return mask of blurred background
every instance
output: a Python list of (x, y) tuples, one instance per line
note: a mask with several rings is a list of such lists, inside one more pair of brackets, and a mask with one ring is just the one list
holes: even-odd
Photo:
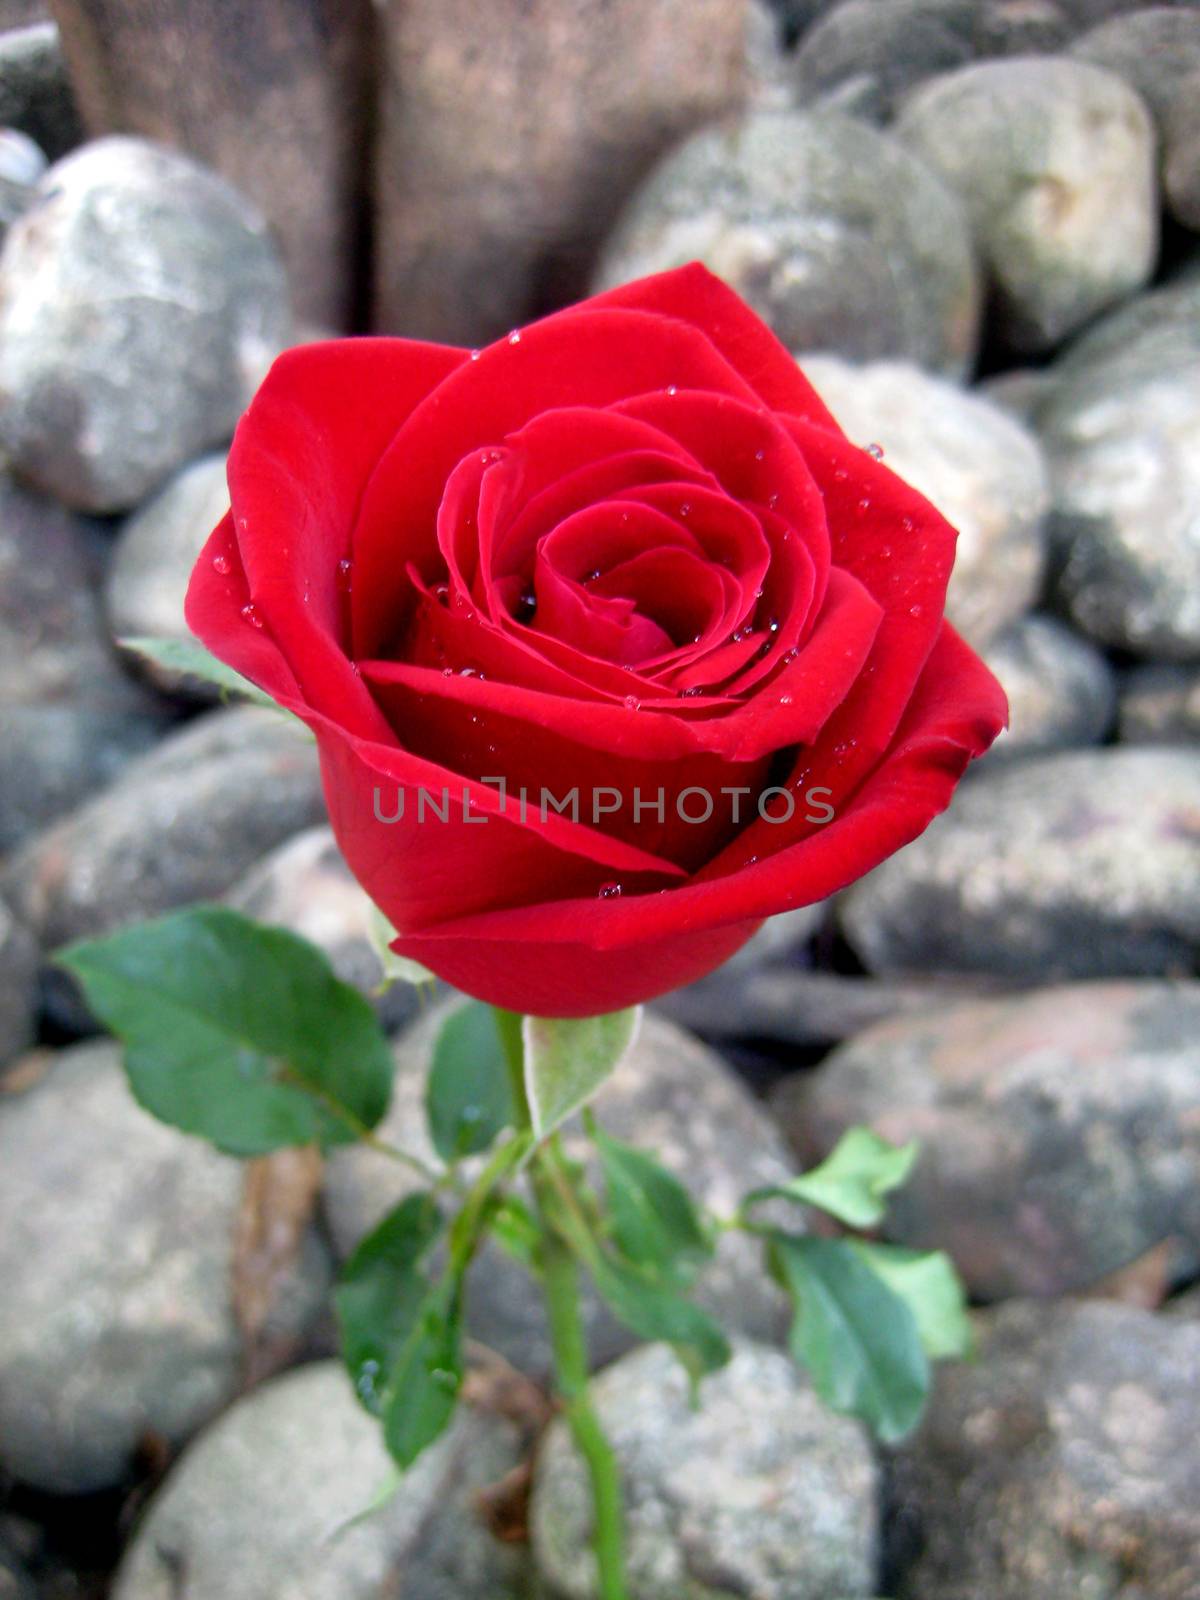
[[(823, 1154), (856, 1121), (923, 1150), (887, 1224), (895, 1242), (950, 1249), (978, 1308), (979, 1358), (943, 1373), (922, 1433), (888, 1453), (821, 1408), (780, 1356), (781, 1304), (733, 1239), (708, 1296), (744, 1344), (706, 1423), (681, 1422), (596, 1308), (592, 1328), (614, 1418), (636, 1418), (639, 1600), (1195, 1600), (1200, 1594), (1200, 212), (1200, 9), (1093, 0), (314, 0), (0, 0), (0, 1379), (0, 1600), (587, 1600), (578, 1510), (527, 1463), (543, 1417), (544, 1334), (511, 1267), (485, 1257), (471, 1304), (478, 1406), (374, 1519), (334, 1536), (387, 1480), (379, 1442), (330, 1356), (328, 1290), (337, 1262), (395, 1198), (396, 1179), (368, 1152), (292, 1153), (242, 1167), (149, 1120), (128, 1097), (116, 1052), (45, 956), (63, 943), (194, 901), (219, 898), (311, 937), (368, 994), (380, 978), (363, 904), (326, 831), (314, 752), (283, 720), (118, 650), (119, 637), (182, 638), (186, 576), (227, 502), (223, 466), (233, 425), (275, 353), (328, 332), (378, 330), (474, 345), (589, 291), (699, 257), (728, 280), (793, 350), (853, 440), (875, 446), (962, 531), (948, 612), (1007, 687), (1013, 724), (929, 833), (837, 901), (777, 918), (719, 974), (662, 1002), (602, 1106), (612, 1131), (652, 1145), (714, 1207)], [(377, 1001), (398, 1041), (393, 1134), (416, 1141), (432, 1006), (401, 985)]]

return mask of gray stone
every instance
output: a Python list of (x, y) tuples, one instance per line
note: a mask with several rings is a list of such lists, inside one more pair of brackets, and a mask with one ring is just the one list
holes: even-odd
[(1052, 3), (1013, 6), (994, 0), (896, 0), (882, 7), (876, 0), (845, 0), (813, 25), (794, 55), (793, 84), (802, 105), (817, 101), (879, 123), (888, 120), (905, 93), (926, 79), (984, 58), (1056, 49), (1069, 37), (1070, 27), (1063, 13)]
[(1054, 385), (1054, 378), (1049, 368), (1016, 368), (1007, 370), (981, 382), (973, 391), (1008, 413), (1021, 423), (1031, 426), (1035, 424), (1038, 409), (1046, 400)]
[(1179, 221), (1195, 231), (1200, 231), (1200, 70), (1180, 82), (1164, 121), (1163, 179), (1169, 208)]
[(14, 917), (5, 903), (0, 899), (0, 1074), (8, 1062), (26, 1048), (34, 1039), (37, 1002), (38, 949), (32, 936)]
[(129, 765), (117, 782), (12, 855), (1, 874), (13, 907), (48, 949), (198, 900), (217, 898), (277, 843), (321, 819), (324, 813), (315, 748), (296, 723), (264, 708), (213, 711), (162, 742), (156, 750)]
[(949, 1249), (974, 1298), (1066, 1294), (1093, 1284), (1164, 1241), (1178, 1241), (1195, 1259), (1200, 1237), (1200, 984), (1149, 981), (1051, 987), (1003, 999), (972, 1001), (873, 1027), (831, 1053), (817, 1070), (784, 1078), (772, 1104), (806, 1166), (824, 1157), (848, 1127), (865, 1122), (893, 1143), (920, 1142), (920, 1155), (910, 1180), (890, 1200), (884, 1228), (888, 1238), (918, 1248)]
[(34, 141), (18, 130), (0, 126), (0, 240), (6, 230), (33, 202), (36, 184), (46, 165), (46, 158)]
[(194, 1442), (153, 1500), (117, 1573), (112, 1600), (331, 1600), (522, 1600), (527, 1594), (520, 1550), (498, 1544), (481, 1524), (474, 1501), (477, 1492), (504, 1476), (518, 1462), (518, 1440), (510, 1424), (463, 1408), (451, 1430), (421, 1456), (383, 1507), (359, 1521), (392, 1473), (378, 1423), (359, 1407), (342, 1364), (330, 1361), (305, 1366), (273, 1381), (241, 1401)]
[[(106, 608), (111, 630), (116, 638), (147, 637), (189, 640), (193, 637), (183, 615), (184, 600), (193, 567), (209, 534), (229, 509), (225, 454), (216, 452), (188, 465), (124, 522), (118, 534), (106, 582)], [(212, 687), (135, 657), (134, 665), (163, 689), (203, 699), (213, 699)]]
[(1123, 79), (1139, 94), (1154, 117), (1161, 136), (1164, 131), (1167, 116), (1181, 83), (1190, 74), (1200, 72), (1200, 14), (1187, 7), (1158, 5), (1117, 15), (1082, 35), (1070, 47), (1071, 56), (1104, 69)]
[(5, 1545), (4, 1540), (0, 1537), (0, 1600), (39, 1600), (33, 1580), (16, 1553), (8, 1550)]
[(741, 294), (793, 350), (827, 349), (856, 359), (903, 356), (935, 369), (961, 375), (974, 357), (979, 315), (978, 279), (961, 202), (898, 142), (864, 124), (833, 113), (761, 111), (729, 126), (714, 127), (697, 134), (661, 163), (627, 207), (601, 258), (597, 282), (601, 288), (700, 258)]
[[(594, 1403), (617, 1454), (625, 1487), (628, 1584), (634, 1600), (822, 1600), (873, 1595), (878, 1544), (877, 1471), (861, 1427), (825, 1409), (802, 1372), (777, 1351), (739, 1340), (732, 1363), (703, 1382), (698, 1409), (690, 1405), (685, 1377), (670, 1350), (660, 1345), (643, 1348), (605, 1371), (594, 1384)], [(562, 1421), (556, 1421), (538, 1453), (531, 1530), (539, 1569), (566, 1600), (596, 1600), (595, 1562), (588, 1541), (592, 1516), (586, 1473)]]
[(1097, 313), (1145, 284), (1153, 271), (1159, 242), (1154, 127), (1139, 97), (1119, 79), (1097, 67), (1067, 59), (1028, 57), (970, 65), (919, 87), (904, 105), (896, 126), (899, 136), (963, 198), (997, 297), (1000, 329), (1016, 349), (1048, 350)]
[(0, 264), (0, 437), (20, 474), (71, 506), (99, 512), (122, 511), (136, 504), (187, 460), (226, 441), (270, 361), (287, 340), (290, 322), (282, 267), (261, 216), (221, 179), (180, 155), (139, 140), (112, 137), (89, 144), (52, 167), (40, 183), (38, 203), (10, 229)]
[[(244, 1350), (232, 1299), (233, 1236), (243, 1184), (242, 1165), (152, 1119), (132, 1100), (115, 1045), (99, 1041), (64, 1051), (32, 1086), (0, 1098), (0, 1282), (0, 1464), (20, 1480), (55, 1493), (79, 1493), (116, 1485), (126, 1474), (142, 1439), (153, 1433), (175, 1446), (235, 1397), (241, 1384)], [(310, 1231), (277, 1306), (278, 1332), (298, 1338), (322, 1305), (329, 1279), (326, 1251)]]
[(968, 971), (1040, 982), (1063, 978), (1188, 973), (1194, 968), (1200, 931), (1200, 752), (1182, 749), (1122, 748), (1052, 754), (981, 771), (961, 788), (948, 814), (848, 893), (840, 910), (845, 933), (868, 966), (878, 972)]
[(800, 358), (802, 367), (849, 436), (856, 444), (882, 446), (884, 464), (928, 498), (960, 533), (947, 599), (947, 616), (974, 645), (983, 646), (1028, 609), (1039, 593), (1044, 561), (1043, 520), (1049, 504), (1046, 474), (1037, 438), (1013, 418), (981, 398), (905, 363), (881, 362), (858, 369), (831, 357)]
[[(757, 1103), (714, 1053), (664, 1019), (648, 1013), (634, 1049), (596, 1097), (594, 1110), (607, 1131), (645, 1147), (688, 1184), (698, 1201), (727, 1216), (750, 1189), (779, 1181), (791, 1171), (782, 1138)], [(467, 1284), (468, 1320), (474, 1335), (526, 1372), (541, 1377), (550, 1367), (550, 1352), (542, 1307), (525, 1271), (494, 1246), (488, 1246), (474, 1265)], [(764, 1276), (760, 1249), (747, 1236), (729, 1232), (722, 1237), (716, 1260), (708, 1267), (695, 1296), (729, 1329), (765, 1339), (777, 1338), (787, 1324), (780, 1296)], [(326, 1211), (337, 1252), (342, 1256), (418, 1182), (392, 1161), (363, 1147), (333, 1152), (327, 1166)], [(396, 1042), (397, 1071), (392, 1105), (379, 1131), (385, 1138), (430, 1160), (423, 1099), (431, 1046), (446, 1010), (439, 1008), (426, 1014)], [(592, 1362), (599, 1367), (636, 1342), (589, 1296), (586, 1313)], [(582, 1160), (591, 1156), (577, 1121), (566, 1131), (567, 1154)]]
[(899, 1462), (897, 1498), (919, 1529), (921, 1549), (897, 1590), (898, 1600), (960, 1600), (965, 1594), (995, 1600), (1190, 1600), (1200, 1589), (1200, 1452), (1196, 1400), (1200, 1374), (1200, 1327), (1130, 1306), (1100, 1302), (1075, 1305), (1012, 1304), (981, 1320), (980, 1359), (942, 1371), (927, 1423)]
[(339, 977), (372, 1000), (385, 1026), (391, 1031), (410, 1021), (422, 1003), (413, 985), (396, 981), (382, 990), (383, 970), (371, 930), (372, 904), (348, 869), (329, 827), (321, 826), (306, 830), (285, 841), (252, 868), (225, 896), (226, 902), (256, 920), (286, 928), (309, 940), (325, 953)]
[(1166, 665), (1146, 665), (1131, 670), (1121, 682), (1118, 718), (1119, 735), (1122, 742), (1131, 744), (1200, 742), (1200, 669)]
[(781, 108), (790, 105), (789, 58), (785, 48), (782, 25), (771, 0), (750, 0), (747, 14), (746, 35), (746, 61), (748, 81), (747, 101), (757, 108)]
[(1053, 508), (1049, 531), (1056, 554), (1056, 586), (1063, 606), (1089, 636), (1142, 655), (1183, 660), (1200, 658), (1200, 320), (1200, 282), (1191, 282), (1147, 297), (1094, 329), (1058, 365), (1055, 386), (1038, 411), (1037, 422), (1049, 463)]
[(1049, 750), (1100, 744), (1112, 723), (1116, 701), (1115, 675), (1104, 655), (1054, 618), (1034, 614), (1021, 620), (984, 650), (984, 658), (1008, 695), (1011, 722), (984, 759), (990, 763)]
[(0, 32), (0, 126), (17, 128), (32, 137), (52, 160), (64, 155), (81, 137), (79, 121), (61, 49), (58, 27), (51, 21), (38, 21)]

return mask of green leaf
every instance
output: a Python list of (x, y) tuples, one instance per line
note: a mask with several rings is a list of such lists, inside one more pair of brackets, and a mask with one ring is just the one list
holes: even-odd
[(55, 958), (78, 979), (93, 1011), (125, 1045), (125, 1065), (135, 1098), (152, 1114), (237, 1156), (256, 1156), (282, 1147), (315, 1143), (325, 1147), (354, 1141), (382, 1119), (390, 1096), (394, 1065), (387, 1041), (367, 1000), (336, 976), (322, 952), (287, 930), (259, 925), (226, 907), (198, 906), (68, 947)]
[(526, 1016), (522, 1028), (525, 1084), (533, 1132), (540, 1142), (584, 1105), (610, 1075), (633, 1044), (640, 1019), (640, 1006), (594, 1017), (557, 1019)]
[(665, 1284), (687, 1287), (713, 1253), (713, 1243), (705, 1231), (693, 1199), (684, 1185), (650, 1155), (609, 1135), (589, 1118), (589, 1131), (599, 1154), (611, 1216), (613, 1239), (623, 1255)]
[(380, 963), (383, 974), (382, 988), (386, 989), (393, 981), (402, 981), (416, 986), (436, 984), (436, 975), (419, 963), (396, 953), (391, 948), (391, 943), (397, 936), (396, 930), (378, 907), (372, 903), (368, 914), (368, 935), (371, 946)]
[(136, 654), (173, 673), (184, 674), (208, 682), (253, 702), (288, 715), (272, 698), (247, 679), (213, 655), (195, 639), (140, 637), (127, 637), (116, 641), (121, 648)]
[(915, 1319), (923, 1348), (930, 1359), (960, 1359), (969, 1355), (974, 1344), (964, 1288), (950, 1257), (943, 1251), (922, 1252), (897, 1246), (854, 1240), (851, 1244), (857, 1255), (898, 1296), (907, 1304)]
[(454, 1411), (463, 1379), (461, 1286), (457, 1280), (450, 1280), (427, 1303), (389, 1375), (383, 1419), (385, 1441), (392, 1456), (405, 1469), (444, 1431)]
[(342, 1354), (361, 1402), (374, 1414), (380, 1414), (383, 1394), (393, 1368), (434, 1290), (423, 1265), (442, 1228), (442, 1219), (432, 1195), (423, 1191), (409, 1196), (361, 1241), (345, 1265), (333, 1297), (340, 1332)]
[(886, 1443), (903, 1438), (919, 1422), (929, 1388), (929, 1368), (912, 1311), (862, 1260), (850, 1242), (775, 1234), (769, 1247), (772, 1269), (789, 1294), (796, 1311), (790, 1342), (793, 1356), (810, 1370), (817, 1392), (833, 1409), (852, 1414), (869, 1424)]
[(919, 1153), (915, 1141), (901, 1148), (890, 1144), (867, 1127), (853, 1127), (844, 1134), (828, 1157), (818, 1166), (784, 1184), (757, 1191), (748, 1197), (747, 1205), (766, 1198), (781, 1197), (817, 1207), (853, 1228), (874, 1227), (883, 1219), (886, 1207), (884, 1197), (905, 1182)]
[(670, 1342), (694, 1385), (704, 1375), (725, 1365), (731, 1357), (731, 1348), (722, 1330), (707, 1312), (672, 1290), (647, 1279), (634, 1268), (614, 1261), (611, 1257), (600, 1253), (588, 1256), (587, 1265), (599, 1293), (616, 1317), (643, 1340)]
[(434, 1045), (432, 1065), (426, 1088), (426, 1108), (432, 1140), (438, 1153), (449, 1162), (488, 1148), (502, 1129), (513, 1124), (514, 1112), (511, 1081), (492, 1006), (473, 1001), (449, 1014)]
[(496, 1198), (489, 1207), (484, 1220), (484, 1228), (510, 1256), (532, 1273), (537, 1270), (537, 1252), (542, 1236), (541, 1229), (531, 1209), (517, 1196), (509, 1194)]

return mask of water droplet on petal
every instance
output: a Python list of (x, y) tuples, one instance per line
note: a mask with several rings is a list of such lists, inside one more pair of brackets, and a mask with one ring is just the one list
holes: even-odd
[(337, 573), (339, 591), (350, 592), (353, 566), (352, 559), (344, 558), (338, 562)]
[(914, 523), (912, 518), (908, 516), (904, 516), (901, 520), (901, 526), (905, 532), (911, 533), (914, 529)]
[(521, 341), (522, 336), (520, 330), (514, 330), (509, 333), (507, 340), (508, 344), (512, 346), (518, 345)]
[(666, 392), (669, 396), (673, 397), (677, 395), (678, 391), (677, 385), (672, 384), (667, 386)]
[(691, 510), (691, 506), (689, 502), (683, 502), (679, 508), (679, 514), (681, 518), (687, 518), (690, 514)]
[(794, 697), (789, 693), (785, 693), (779, 697), (779, 704), (782, 706), (792, 705)]
[(472, 362), (478, 361), (480, 358), (482, 353), (480, 349), (476, 348), (472, 348), (469, 353), (469, 357)]
[(212, 567), (219, 575), (224, 576), (229, 574), (232, 568), (231, 562), (228, 556), (218, 553), (212, 557)]
[(882, 445), (876, 442), (872, 442), (865, 446), (866, 453), (874, 459), (879, 460), (884, 457), (884, 449)]
[(617, 897), (621, 895), (623, 887), (619, 882), (609, 882), (600, 886), (597, 892), (598, 898), (604, 899)]
[(485, 676), (479, 669), (473, 666), (465, 666), (459, 669), (459, 676), (470, 678), (476, 678), (483, 680)]
[(869, 509), (871, 503), (870, 499), (863, 497), (858, 502), (858, 510), (863, 511)]
[(914, 618), (918, 618), (922, 615), (923, 607), (919, 604), (913, 604), (909, 609), (909, 614)]
[(245, 621), (257, 629), (263, 629), (264, 623), (254, 603), (250, 602), (241, 608), (241, 615)]
[(626, 709), (631, 710), (641, 710), (641, 701), (635, 696), (631, 694), (625, 696), (623, 702)]
[(755, 452), (754, 459), (759, 462), (765, 461), (765, 450), (760, 449)]

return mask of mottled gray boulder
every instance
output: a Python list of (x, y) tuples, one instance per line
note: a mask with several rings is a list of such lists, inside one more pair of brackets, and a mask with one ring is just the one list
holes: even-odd
[(1124, 744), (1200, 742), (1200, 669), (1166, 665), (1146, 665), (1131, 670), (1121, 681), (1118, 717), (1119, 737)]
[(781, 1083), (772, 1104), (806, 1166), (824, 1157), (848, 1127), (865, 1122), (894, 1143), (920, 1140), (920, 1154), (911, 1180), (891, 1198), (884, 1227), (888, 1237), (916, 1248), (948, 1248), (974, 1297), (1068, 1294), (1095, 1282), (1166, 1240), (1177, 1241), (1194, 1258), (1200, 1243), (1200, 983), (1123, 982), (1048, 988), (1004, 999), (974, 1001), (873, 1027), (833, 1052), (816, 1071), (793, 1074)]
[(1182, 79), (1200, 70), (1200, 13), (1188, 7), (1158, 5), (1119, 14), (1080, 36), (1070, 47), (1070, 55), (1116, 74), (1137, 91), (1154, 117), (1161, 136), (1165, 129), (1166, 117), (1178, 93)]
[(1200, 231), (1200, 70), (1180, 82), (1164, 120), (1163, 180), (1169, 207), (1177, 219), (1192, 230)]
[(1052, 617), (1031, 614), (1019, 621), (984, 650), (984, 659), (999, 680), (1008, 697), (1011, 722), (984, 759), (991, 763), (1049, 750), (1100, 744), (1112, 723), (1116, 701), (1115, 674), (1105, 657), (1093, 646)]
[(10, 229), (0, 266), (0, 440), (21, 475), (69, 505), (102, 513), (128, 509), (196, 454), (225, 442), (272, 358), (288, 339), (289, 323), (283, 269), (261, 216), (221, 179), (184, 157), (140, 140), (117, 137), (90, 143), (49, 169), (39, 186), (39, 203)]
[(50, 829), (32, 839), (6, 862), (0, 876), (13, 906), (46, 948), (158, 914), (190, 901), (216, 898), (277, 843), (321, 819), (324, 811), (315, 748), (296, 722), (263, 708), (249, 707), (212, 712), (162, 742), (158, 748), (128, 766), (118, 781)]
[[(193, 567), (207, 538), (229, 508), (225, 453), (219, 452), (205, 456), (187, 466), (123, 523), (117, 536), (107, 576), (105, 596), (109, 624), (115, 638), (148, 637), (190, 640), (192, 636), (183, 616), (183, 604)], [(213, 698), (213, 688), (135, 657), (133, 664), (162, 688), (207, 699)]]
[[(792, 1170), (781, 1135), (749, 1093), (712, 1051), (661, 1017), (649, 1013), (632, 1052), (595, 1098), (595, 1112), (609, 1133), (646, 1148), (687, 1183), (698, 1200), (727, 1216), (749, 1189), (778, 1181)], [(526, 1372), (541, 1376), (549, 1369), (550, 1353), (543, 1311), (525, 1270), (492, 1245), (476, 1261), (468, 1280), (468, 1321), (474, 1335)], [(727, 1233), (695, 1296), (730, 1330), (769, 1340), (779, 1336), (787, 1323), (780, 1295), (764, 1277), (760, 1248), (746, 1236)], [(326, 1173), (326, 1212), (337, 1252), (342, 1256), (418, 1182), (390, 1159), (362, 1147), (333, 1152)], [(423, 1099), (432, 1042), (447, 1011), (442, 1006), (424, 1015), (396, 1043), (397, 1072), (392, 1104), (379, 1133), (405, 1148), (431, 1160)], [(602, 1366), (636, 1342), (589, 1294), (586, 1313), (593, 1364)], [(567, 1153), (582, 1160), (591, 1151), (576, 1122), (566, 1132)]]
[[(32, 1086), (0, 1098), (0, 1282), (0, 1466), (27, 1483), (58, 1493), (79, 1493), (116, 1485), (130, 1468), (139, 1445), (151, 1433), (176, 1446), (238, 1393), (245, 1354), (233, 1303), (231, 1265), (244, 1170), (241, 1164), (157, 1122), (135, 1104), (112, 1043), (98, 1042), (64, 1051)], [(298, 1337), (322, 1305), (330, 1276), (325, 1249), (310, 1231), (275, 1305), (273, 1329), (280, 1336)]]
[(1033, 427), (1038, 410), (1048, 397), (1054, 383), (1053, 370), (1046, 368), (1011, 368), (983, 381), (973, 391), (1025, 424)]
[(381, 1509), (347, 1527), (373, 1503), (392, 1470), (377, 1422), (359, 1407), (342, 1364), (330, 1360), (299, 1368), (243, 1399), (193, 1443), (153, 1500), (114, 1580), (113, 1600), (473, 1600), (522, 1600), (527, 1593), (520, 1550), (498, 1544), (480, 1522), (474, 1496), (517, 1465), (520, 1445), (510, 1424), (463, 1408), (451, 1430), (422, 1455)]
[[(790, 1359), (776, 1351), (739, 1340), (732, 1363), (703, 1381), (699, 1408), (690, 1406), (685, 1377), (670, 1349), (660, 1345), (643, 1348), (605, 1371), (595, 1383), (594, 1402), (620, 1462), (626, 1501), (626, 1536), (630, 1594), (636, 1600), (822, 1600), (873, 1595), (878, 1545), (877, 1471), (860, 1425), (827, 1410)], [(553, 1424), (538, 1454), (531, 1527), (539, 1569), (565, 1600), (593, 1600), (598, 1592), (589, 1537), (592, 1516), (586, 1474), (561, 1420)]]
[(421, 1003), (414, 985), (395, 981), (380, 992), (384, 972), (371, 929), (372, 907), (369, 899), (350, 872), (327, 825), (299, 832), (270, 852), (229, 890), (225, 902), (258, 921), (285, 927), (310, 941), (326, 954), (338, 976), (372, 999), (387, 1029), (396, 1029), (412, 1018)]
[(1158, 216), (1153, 125), (1140, 99), (1124, 82), (1099, 68), (1066, 59), (1027, 57), (973, 65), (930, 81), (908, 99), (896, 124), (898, 135), (963, 198), (997, 297), (1000, 329), (1017, 349), (1047, 350), (1102, 309), (1135, 291), (1151, 277), (1157, 253)]
[(147, 748), (164, 731), (162, 709), (124, 673), (110, 645), (93, 586), (98, 545), (95, 526), (0, 475), (0, 683), (4, 684), (0, 712), (0, 854), (85, 799), (109, 782), (129, 757)]
[(809, 29), (795, 54), (792, 74), (794, 90), (800, 103), (820, 102), (876, 122), (886, 122), (907, 91), (926, 79), (984, 58), (1056, 49), (1069, 37), (1069, 25), (1061, 12), (1051, 4), (1014, 6), (992, 0), (896, 0), (882, 6), (875, 0), (844, 0)]
[(51, 21), (38, 21), (0, 32), (0, 126), (20, 129), (36, 141), (52, 160), (64, 154), (80, 139), (79, 121), (61, 49), (58, 27)]
[(841, 906), (842, 924), (851, 943), (872, 970), (883, 972), (965, 971), (1042, 982), (1060, 978), (1189, 973), (1200, 945), (1200, 750), (1121, 748), (1060, 753), (983, 769), (961, 788), (948, 814), (848, 893)]
[(1200, 1589), (1200, 1439), (1196, 1424), (1196, 1395), (1200, 1377), (1200, 1327), (1129, 1306), (1101, 1302), (1056, 1306), (1017, 1303), (980, 1319), (980, 1358), (941, 1372), (928, 1421), (898, 1462), (897, 1498), (919, 1533), (920, 1550), (896, 1592), (899, 1600), (960, 1600), (966, 1595), (994, 1600), (1190, 1600)]
[(1143, 655), (1185, 660), (1200, 658), (1200, 319), (1200, 283), (1192, 282), (1148, 296), (1094, 329), (1057, 364), (1055, 385), (1036, 417), (1049, 465), (1053, 506), (1049, 530), (1056, 553), (1056, 587), (1064, 607), (1089, 636)]
[(1046, 474), (1038, 441), (1025, 427), (989, 402), (903, 362), (880, 362), (857, 368), (832, 357), (800, 358), (802, 367), (849, 436), (856, 444), (882, 446), (884, 464), (928, 498), (960, 532), (947, 601), (947, 615), (974, 645), (983, 646), (1027, 610), (1039, 594), (1044, 560), (1043, 520), (1049, 504)]
[(37, 998), (38, 949), (32, 936), (14, 917), (7, 905), (0, 899), (0, 1070), (31, 1043), (34, 1039)]
[(853, 358), (904, 357), (957, 376), (973, 360), (979, 316), (978, 279), (961, 202), (899, 143), (861, 123), (832, 113), (760, 111), (732, 125), (709, 128), (694, 136), (661, 163), (628, 205), (600, 259), (597, 287), (606, 287), (700, 258), (735, 288), (794, 350), (827, 349)]

